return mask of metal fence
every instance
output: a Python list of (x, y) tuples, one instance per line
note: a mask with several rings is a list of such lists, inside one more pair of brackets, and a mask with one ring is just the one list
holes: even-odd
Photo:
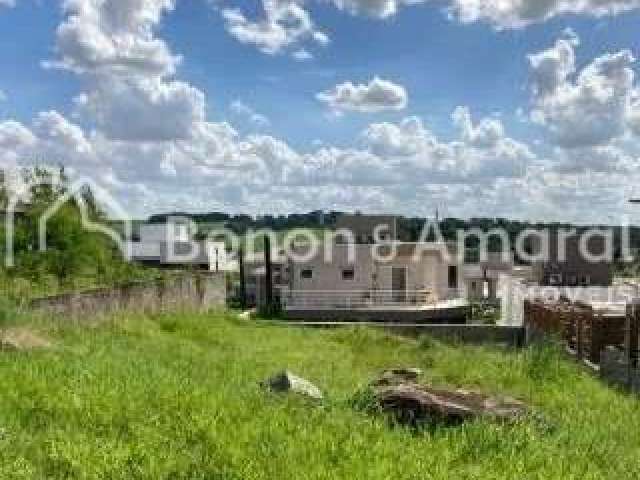
[[(431, 292), (427, 290), (411, 291), (373, 290), (362, 290), (342, 291), (302, 291), (288, 292), (282, 296), (282, 304), (285, 309), (324, 309), (347, 310), (373, 308), (427, 307), (438, 305), (438, 298)], [(459, 298), (459, 292), (451, 291), (449, 296), (453, 299)]]

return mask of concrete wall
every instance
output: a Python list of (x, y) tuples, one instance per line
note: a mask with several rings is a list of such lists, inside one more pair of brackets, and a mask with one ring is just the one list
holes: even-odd
[[(424, 252), (419, 256), (419, 261), (415, 261), (413, 254), (409, 255), (398, 255), (393, 261), (377, 265), (377, 273), (381, 290), (388, 291), (392, 291), (392, 267), (399, 267), (407, 269), (407, 291), (411, 292), (427, 290), (431, 292), (436, 299), (446, 299), (449, 297), (448, 278), (448, 264), (444, 263), (443, 260), (438, 252)], [(460, 273), (457, 280), (460, 281)]]
[(185, 274), (166, 279), (145, 283), (79, 293), (66, 294), (35, 300), (30, 305), (33, 310), (50, 313), (76, 319), (81, 319), (108, 314), (123, 310), (152, 313), (165, 311), (222, 308), (226, 306), (226, 284), (224, 274)]
[(504, 275), (499, 279), (498, 294), (501, 300), (501, 317), (498, 325), (507, 326), (524, 326), (524, 303), (526, 295), (526, 283), (520, 278), (508, 275)]
[[(370, 254), (370, 247), (366, 245), (336, 245), (331, 248), (331, 261), (326, 261), (323, 249), (319, 251), (315, 257), (305, 262), (293, 261), (291, 267), (291, 292), (300, 291), (332, 292), (337, 291), (368, 291), (372, 289), (375, 266)], [(353, 269), (355, 274), (353, 280), (343, 280), (342, 273), (344, 269)], [(312, 278), (302, 278), (302, 272), (306, 270), (311, 270)], [(350, 255), (355, 255), (355, 262), (351, 261)]]
[(368, 309), (354, 310), (310, 309), (296, 309), (286, 310), (284, 314), (286, 319), (307, 322), (358, 322), (410, 324), (465, 324), (471, 315), (471, 307), (456, 307), (454, 308), (443, 308), (424, 310), (401, 309), (397, 310), (383, 309), (377, 310), (373, 308)]
[(166, 222), (168, 223), (148, 224), (143, 224), (139, 226), (139, 238), (142, 243), (158, 243), (167, 242), (172, 240), (175, 241), (188, 242), (191, 238), (188, 224), (179, 222)]
[[(391, 267), (407, 267), (407, 292), (430, 290), (435, 300), (449, 299), (456, 296), (457, 290), (462, 288), (462, 269), (458, 268), (458, 284), (455, 290), (449, 289), (448, 280), (448, 271), (449, 263), (445, 262), (440, 251), (441, 246), (425, 244), (423, 251), (418, 253), (416, 262), (415, 252), (420, 246), (409, 244), (401, 244), (397, 255), (390, 261), (374, 261), (371, 245), (336, 245), (331, 248), (332, 256), (328, 262), (322, 249), (312, 258), (305, 261), (293, 261), (291, 265), (291, 292), (302, 291), (325, 292), (352, 291), (391, 291)], [(342, 272), (347, 269), (353, 269), (355, 273), (354, 279), (345, 280)], [(312, 270), (312, 278), (301, 278), (304, 270)], [(355, 263), (349, 257), (350, 249), (355, 250)]]

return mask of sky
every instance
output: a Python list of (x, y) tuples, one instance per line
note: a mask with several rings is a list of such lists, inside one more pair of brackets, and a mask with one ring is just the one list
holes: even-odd
[(640, 216), (627, 200), (640, 195), (640, 87), (638, 71), (640, 0), (0, 0), (0, 167), (10, 169), (37, 164), (63, 165), (73, 178), (88, 178), (134, 217), (170, 210), (201, 212), (219, 210), (235, 213), (274, 214), (325, 209), (432, 216), (437, 208), (442, 215), (467, 218), (479, 216), (584, 223), (617, 223)]

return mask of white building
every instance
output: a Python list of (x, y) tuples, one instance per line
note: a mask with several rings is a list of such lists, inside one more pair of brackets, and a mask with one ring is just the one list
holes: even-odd
[(488, 300), (497, 300), (500, 295), (500, 279), (504, 276), (509, 276), (513, 274), (514, 270), (513, 254), (490, 253), (485, 261), (481, 261), (477, 263), (466, 263), (463, 268), (464, 289), (466, 298), (471, 301)]
[(437, 243), (409, 243), (394, 242), (386, 244), (369, 245), (361, 244), (338, 244), (330, 246), (331, 258), (327, 258), (323, 248), (312, 257), (300, 261), (290, 258), (288, 268), (289, 276), (288, 289), (280, 294), (286, 310), (315, 309), (339, 310), (399, 308), (413, 310), (432, 309), (465, 304), (462, 288), (461, 267), (452, 245)]
[(134, 261), (167, 267), (194, 267), (214, 272), (228, 271), (233, 267), (228, 257), (224, 242), (200, 241), (194, 241), (190, 222), (172, 221), (172, 222), (153, 224), (144, 224), (139, 227), (138, 241), (132, 242), (131, 247), (132, 257)]

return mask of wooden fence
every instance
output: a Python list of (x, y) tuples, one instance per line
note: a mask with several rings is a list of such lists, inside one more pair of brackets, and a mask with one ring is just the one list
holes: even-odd
[(566, 346), (568, 351), (578, 358), (593, 366), (600, 365), (603, 352), (607, 349), (613, 349), (624, 353), (625, 360), (630, 368), (638, 368), (638, 344), (640, 317), (640, 304), (631, 304), (627, 306), (626, 315), (614, 315), (596, 311), (591, 306), (578, 303), (547, 303), (539, 301), (526, 301), (524, 308), (524, 322), (530, 337), (541, 336), (554, 337), (562, 341)]

